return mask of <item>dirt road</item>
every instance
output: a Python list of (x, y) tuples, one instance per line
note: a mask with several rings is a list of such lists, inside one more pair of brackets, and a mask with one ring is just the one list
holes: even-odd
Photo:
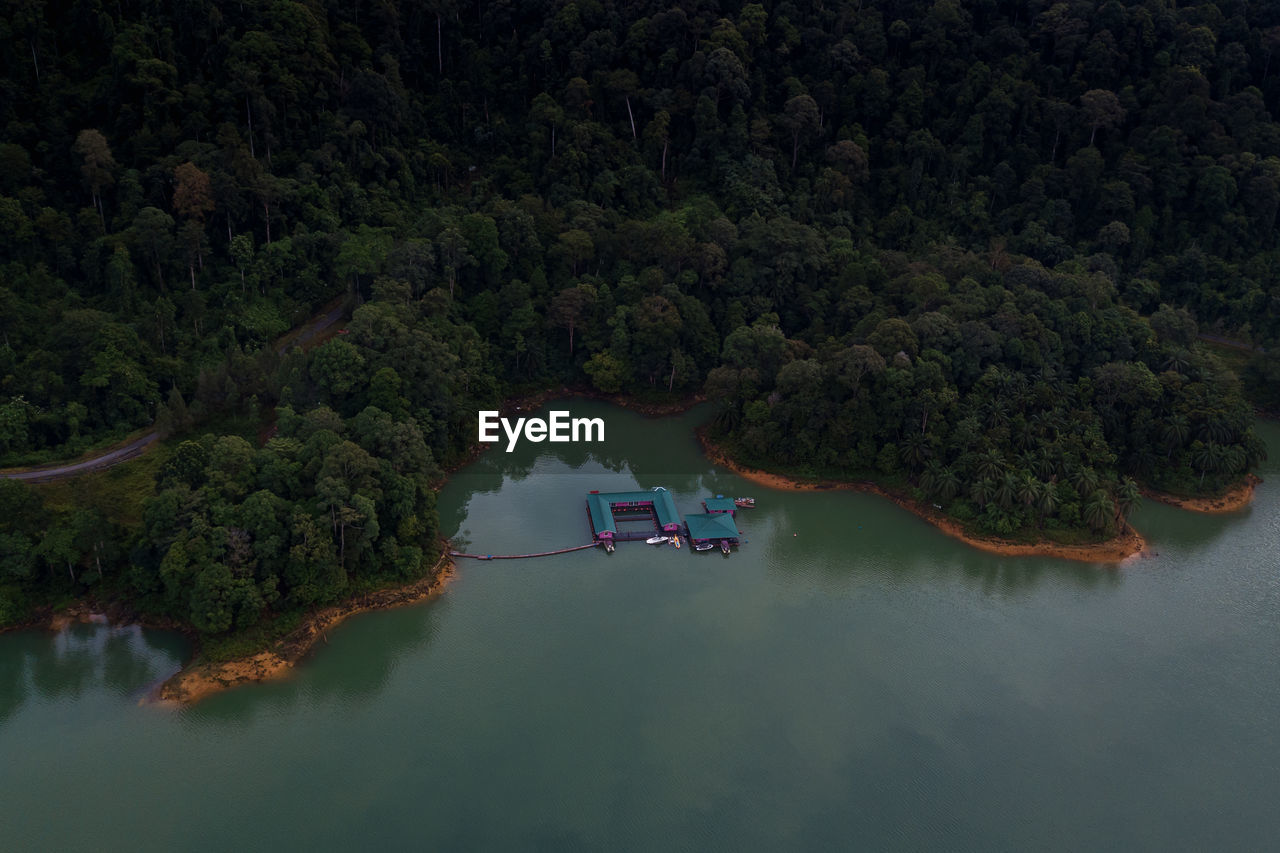
[(152, 431), (147, 434), (124, 445), (92, 458), (78, 462), (13, 472), (0, 472), (0, 478), (15, 479), (33, 483), (44, 483), (105, 469), (141, 455), (149, 445), (159, 437), (158, 431)]
[[(89, 459), (70, 463), (49, 465), (37, 468), (6, 472), (0, 471), (0, 478), (16, 479), (32, 483), (45, 483), (68, 478), (108, 468), (141, 455), (160, 435), (155, 430), (126, 444)], [(277, 353), (282, 355), (289, 349), (296, 347), (306, 348), (310, 342), (339, 322), (345, 313), (345, 303), (341, 303), (325, 313), (311, 319), (295, 334), (289, 333), (277, 347)]]

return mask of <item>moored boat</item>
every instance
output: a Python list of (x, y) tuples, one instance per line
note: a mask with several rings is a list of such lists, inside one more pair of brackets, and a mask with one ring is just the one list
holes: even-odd
[(656, 536), (651, 537), (646, 540), (647, 544), (653, 544), (655, 545), (664, 543), (668, 541), (668, 537), (655, 535)]
[(734, 499), (734, 503), (737, 507), (744, 508), (755, 508), (755, 499), (752, 497), (739, 497)]
[(715, 544), (708, 541), (695, 543), (694, 550), (699, 552), (712, 550), (715, 548)]

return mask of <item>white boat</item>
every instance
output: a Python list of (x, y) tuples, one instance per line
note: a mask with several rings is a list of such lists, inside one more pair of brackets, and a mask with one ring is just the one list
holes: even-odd
[(695, 543), (694, 547), (695, 551), (707, 551), (712, 550), (716, 547), (715, 543), (707, 541)]
[(651, 537), (646, 540), (647, 544), (652, 544), (654, 545), (661, 544), (668, 541), (668, 536), (656, 536), (658, 535)]
[(739, 497), (734, 499), (734, 503), (737, 507), (744, 508), (755, 508), (755, 499), (752, 497)]

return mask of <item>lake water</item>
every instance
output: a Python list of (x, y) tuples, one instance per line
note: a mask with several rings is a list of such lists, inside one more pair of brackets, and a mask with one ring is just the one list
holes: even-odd
[(528, 561), (462, 562), (446, 594), (435, 602), (350, 619), (287, 681), (236, 689), (179, 712), (137, 704), (152, 684), (178, 669), (187, 651), (183, 639), (161, 632), (95, 626), (0, 636), (0, 847), (11, 849), (227, 850), (233, 847), (323, 849), (383, 846), (440, 850), (1083, 849), (1272, 849), (1280, 823), (1280, 426), (1261, 425), (1273, 457), (1252, 507), (1217, 518), (1146, 504), (1134, 520), (1160, 556), (1110, 568), (1046, 559), (1000, 558), (969, 549), (882, 499), (853, 493), (782, 493), (751, 486), (702, 459), (691, 430), (705, 412), (654, 421), (587, 400), (557, 406), (607, 420), (604, 445), (521, 444), (514, 453), (491, 452), (453, 478), (440, 497), (443, 529), (473, 553), (522, 553), (588, 542), (585, 491), (669, 487), (683, 513), (708, 494), (754, 494), (760, 507), (738, 514), (746, 543), (730, 557), (625, 542), (612, 556), (593, 550)]

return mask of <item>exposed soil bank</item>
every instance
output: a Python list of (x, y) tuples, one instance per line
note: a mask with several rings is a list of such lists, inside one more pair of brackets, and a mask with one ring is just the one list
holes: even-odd
[(375, 591), (318, 611), (305, 618), (301, 626), (268, 648), (250, 656), (219, 663), (197, 663), (189, 665), (161, 685), (149, 701), (180, 706), (190, 705), (212, 694), (238, 685), (285, 677), (321, 639), (327, 641), (326, 632), (350, 616), (362, 612), (385, 609), (423, 601), (440, 593), (453, 573), (453, 565), (446, 552), (428, 576), (406, 586)]
[(1252, 501), (1256, 486), (1262, 482), (1261, 478), (1253, 474), (1248, 474), (1243, 482), (1232, 486), (1223, 496), (1213, 497), (1183, 498), (1146, 489), (1142, 490), (1145, 496), (1156, 501), (1183, 509), (1202, 513), (1215, 514), (1234, 512), (1243, 508)]
[(1115, 563), (1143, 553), (1146, 546), (1145, 540), (1131, 526), (1115, 537), (1103, 542), (1072, 545), (1046, 541), (1023, 543), (973, 535), (964, 529), (961, 523), (905, 495), (891, 491), (869, 481), (801, 481), (782, 475), (745, 467), (732, 460), (699, 429), (698, 435), (707, 456), (712, 461), (755, 483), (774, 489), (793, 491), (852, 490), (880, 495), (929, 522), (947, 534), (975, 548), (1004, 556), (1037, 556), (1061, 558), (1087, 562)]

